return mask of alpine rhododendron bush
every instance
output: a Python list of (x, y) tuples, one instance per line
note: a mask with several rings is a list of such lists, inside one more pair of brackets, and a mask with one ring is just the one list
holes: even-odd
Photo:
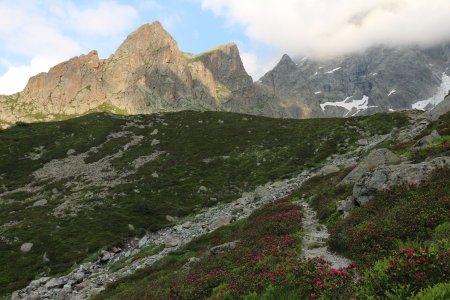
[[(304, 194), (300, 191), (283, 200), (266, 206), (256, 211), (246, 220), (237, 221), (194, 241), (155, 265), (110, 286), (94, 299), (245, 299), (407, 299), (424, 295), (446, 295), (449, 285), (442, 285), (450, 280), (450, 238), (449, 215), (450, 210), (448, 169), (438, 170), (427, 182), (419, 186), (403, 186), (377, 195), (369, 205), (356, 209), (345, 219), (341, 219), (330, 225), (331, 243), (333, 249), (352, 258), (355, 263), (343, 269), (333, 269), (327, 261), (320, 258), (310, 259), (303, 258), (301, 249), (302, 231), (302, 211), (296, 201)], [(235, 241), (235, 246), (218, 253), (210, 252), (211, 247)], [(191, 257), (199, 257), (199, 261), (184, 268)]]
[[(420, 185), (401, 186), (377, 195), (366, 206), (356, 209), (345, 219), (339, 221), (330, 228), (331, 237), (329, 242), (332, 249), (342, 253), (361, 264), (371, 264), (378, 259), (388, 255), (392, 252), (399, 249), (398, 245), (399, 241), (426, 241), (432, 239), (435, 228), (442, 228), (442, 224), (450, 221), (450, 169), (442, 169), (435, 172), (428, 181)], [(445, 232), (440, 235), (445, 237)]]
[(430, 247), (406, 248), (401, 248), (392, 255), (376, 262), (373, 267), (365, 271), (360, 284), (357, 289), (357, 294), (361, 299), (369, 297), (380, 298), (401, 299), (405, 299), (432, 285), (442, 282), (450, 278), (450, 244), (448, 240), (443, 240), (438, 242)]

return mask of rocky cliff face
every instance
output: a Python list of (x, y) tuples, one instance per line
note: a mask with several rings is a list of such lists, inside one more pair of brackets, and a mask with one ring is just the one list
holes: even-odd
[(50, 120), (57, 118), (84, 114), (91, 111), (102, 110), (133, 114), (191, 109), (198, 110), (225, 110), (277, 116), (276, 109), (264, 109), (260, 102), (261, 97), (257, 97), (261, 92), (256, 92), (251, 78), (244, 69), (237, 46), (233, 44), (222, 46), (199, 55), (186, 54), (181, 51), (176, 42), (163, 28), (159, 22), (142, 26), (127, 37), (114, 54), (107, 59), (100, 60), (96, 51), (73, 58), (52, 68), (46, 73), (39, 74), (31, 78), (23, 92), (15, 95), (0, 97), (0, 125), (5, 126), (16, 121)]
[(255, 83), (245, 70), (236, 44), (227, 44), (196, 55), (182, 52), (173, 38), (164, 29), (158, 21), (142, 26), (128, 36), (113, 55), (106, 59), (100, 59), (95, 50), (55, 66), (46, 73), (38, 74), (30, 79), (23, 92), (13, 95), (0, 97), (0, 127), (6, 127), (18, 121), (33, 121), (57, 119), (80, 115), (94, 111), (107, 111), (126, 114), (134, 114), (186, 110), (219, 110), (288, 118), (343, 117), (406, 109), (431, 109), (446, 96), (450, 87), (450, 78), (447, 74), (450, 64), (450, 45), (425, 49), (412, 47), (399, 49), (380, 47), (370, 49), (365, 52), (324, 61), (314, 61), (306, 58), (296, 62), (285, 54), (275, 67)]
[(293, 106), (300, 105), (306, 105), (313, 110), (312, 117), (333, 116), (337, 117), (368, 114), (377, 112), (407, 109), (429, 109), (433, 107), (447, 95), (450, 85), (450, 78), (447, 74), (450, 66), (450, 45), (421, 49), (416, 47), (400, 48), (374, 47), (363, 53), (355, 54), (328, 60), (316, 61), (305, 58), (295, 63), (289, 56), (285, 55), (274, 69), (266, 74), (261, 78), (260, 83), (270, 89), (278, 98), (289, 99)]

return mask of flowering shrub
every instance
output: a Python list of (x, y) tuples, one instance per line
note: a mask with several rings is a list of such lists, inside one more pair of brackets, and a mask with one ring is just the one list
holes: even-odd
[(400, 248), (393, 256), (379, 261), (370, 269), (365, 272), (363, 278), (361, 285), (358, 289), (357, 293), (361, 298), (370, 296), (382, 298), (392, 296), (397, 298), (405, 298), (418, 291), (429, 286), (440, 282), (447, 281), (450, 277), (450, 248), (447, 244), (438, 246), (414, 248)]
[(426, 240), (431, 238), (432, 232), (438, 225), (450, 221), (449, 181), (450, 175), (450, 169), (443, 169), (435, 172), (428, 182), (416, 187), (403, 186), (379, 194), (364, 207), (356, 209), (344, 220), (340, 220), (330, 227), (330, 245), (333, 250), (344, 253), (354, 260), (369, 265), (381, 258), (390, 254), (397, 246), (398, 241), (417, 240)]
[(240, 240), (235, 249), (221, 254), (206, 257), (186, 273), (180, 275), (169, 281), (153, 281), (148, 287), (147, 299), (212, 299), (221, 300), (245, 298), (252, 299), (273, 299), (272, 295), (276, 294), (303, 299), (307, 298), (316, 299), (323, 297), (336, 298), (332, 295), (341, 295), (350, 293), (349, 285), (352, 281), (354, 270), (353, 266), (346, 269), (334, 269), (325, 261), (321, 259), (304, 259), (301, 255), (300, 247), (301, 241), (297, 233), (302, 229), (302, 215), (298, 207), (287, 201), (280, 201), (264, 208), (254, 213), (239, 233), (232, 237)]

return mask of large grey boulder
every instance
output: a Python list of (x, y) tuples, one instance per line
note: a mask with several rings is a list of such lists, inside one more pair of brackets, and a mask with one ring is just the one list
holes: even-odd
[(384, 149), (376, 149), (370, 152), (368, 156), (361, 161), (359, 165), (358, 165), (343, 179), (341, 183), (344, 184), (353, 183), (357, 181), (362, 178), (365, 173), (370, 171), (381, 165), (386, 165), (399, 163), (400, 159), (393, 153), (390, 150), (382, 148)]
[(416, 164), (403, 164), (391, 166), (381, 166), (375, 169), (371, 173), (367, 173), (353, 186), (353, 196), (357, 203), (362, 206), (368, 203), (376, 192), (389, 189), (395, 186), (406, 184), (411, 185), (416, 185), (421, 183), (427, 179), (434, 170), (441, 168), (450, 166), (450, 157), (439, 157), (432, 160)]
[(431, 110), (424, 113), (423, 116), (426, 118), (431, 121), (435, 121), (437, 120), (443, 115), (450, 111), (450, 93), (446, 98), (435, 107)]

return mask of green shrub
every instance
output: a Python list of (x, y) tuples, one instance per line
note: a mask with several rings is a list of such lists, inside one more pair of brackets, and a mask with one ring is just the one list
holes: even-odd
[(439, 225), (434, 229), (433, 236), (433, 240), (437, 241), (439, 240), (446, 239), (450, 239), (450, 222), (446, 222)]
[(439, 246), (431, 246), (433, 247), (410, 248), (406, 249), (402, 248), (393, 255), (388, 258), (383, 259), (376, 262), (373, 267), (364, 272), (361, 285), (357, 288), (356, 293), (358, 298), (365, 299), (372, 297), (377, 298), (400, 299), (405, 299), (414, 293), (433, 284), (449, 280), (450, 276), (450, 247), (443, 248)]
[(409, 300), (446, 300), (450, 299), (450, 283), (440, 283), (433, 286), (431, 286), (422, 290), (418, 293), (409, 298)]

